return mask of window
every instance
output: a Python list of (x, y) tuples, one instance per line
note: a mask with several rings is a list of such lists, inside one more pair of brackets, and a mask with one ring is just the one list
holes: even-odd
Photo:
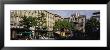
[(83, 25), (84, 24), (79, 25), (82, 27)]
[(83, 22), (83, 19), (82, 20)]
[(74, 19), (77, 21), (77, 18)]

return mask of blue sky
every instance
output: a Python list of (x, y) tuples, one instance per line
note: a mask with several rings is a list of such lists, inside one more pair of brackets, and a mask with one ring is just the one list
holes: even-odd
[(78, 12), (79, 12), (81, 16), (82, 15), (86, 15), (86, 17), (87, 19), (91, 17), (93, 12), (96, 12), (101, 10), (46, 10), (52, 13), (57, 14), (65, 18), (68, 17), (72, 16), (70, 15), (75, 13)]

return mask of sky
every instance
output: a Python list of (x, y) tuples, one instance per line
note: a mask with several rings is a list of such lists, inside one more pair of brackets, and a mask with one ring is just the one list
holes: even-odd
[(92, 16), (92, 12), (93, 13), (101, 10), (46, 10), (52, 13), (60, 15), (62, 17), (66, 18), (71, 16), (71, 14), (73, 14), (77, 12), (81, 14), (79, 15), (86, 15), (86, 18), (88, 19)]

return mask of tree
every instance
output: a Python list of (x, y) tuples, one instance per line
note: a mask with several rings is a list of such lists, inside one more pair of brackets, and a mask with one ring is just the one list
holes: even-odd
[[(46, 26), (46, 17), (44, 13), (39, 13), (36, 20), (37, 20), (37, 25), (35, 26), (35, 33), (37, 34), (35, 36), (38, 36), (39, 34), (42, 35), (43, 33), (47, 33), (44, 31), (43, 30), (46, 30), (47, 29), (47, 26)], [(36, 29), (41, 31), (38, 31), (36, 32)], [(43, 30), (41, 30), (42, 28)], [(45, 25), (44, 24), (45, 24)], [(37, 27), (36, 27), (37, 26)], [(43, 31), (43, 32), (42, 31)]]
[[(39, 27), (44, 25), (42, 24), (46, 23), (46, 18), (44, 17), (46, 17), (44, 13), (40, 13), (37, 17), (31, 17), (33, 16), (26, 17), (28, 16), (21, 17), (22, 21), (21, 19), (20, 24), (22, 26), (24, 26), (24, 28), (29, 29), (30, 27), (34, 27), (38, 26)], [(44, 26), (45, 28), (46, 26), (47, 25)]]
[(99, 39), (100, 35), (100, 24), (99, 20), (95, 19), (97, 18), (91, 17), (90, 20), (87, 21), (86, 26), (86, 32), (88, 35), (90, 39)]
[(65, 20), (62, 21), (60, 20), (56, 22), (55, 23), (54, 29), (56, 30), (59, 29), (59, 30), (63, 28), (70, 29), (74, 28), (73, 27), (72, 24), (74, 24), (69, 22)]
[(70, 22), (70, 27), (71, 25), (70, 29), (73, 31), (74, 30), (75, 32), (75, 23), (71, 21)]
[(38, 25), (37, 24), (37, 18), (35, 17), (28, 16), (30, 17), (25, 16), (20, 18), (23, 20), (20, 21), (20, 25), (29, 30), (30, 28), (30, 27)]
[(43, 28), (47, 28), (46, 25), (42, 25), (46, 23), (46, 17), (44, 13), (39, 13), (38, 18), (37, 16), (37, 20), (38, 24), (36, 25), (40, 28), (41, 25), (42, 27)]

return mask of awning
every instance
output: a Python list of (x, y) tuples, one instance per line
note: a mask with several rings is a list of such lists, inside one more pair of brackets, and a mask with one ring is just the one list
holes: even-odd
[(22, 32), (20, 33), (24, 36), (28, 36), (32, 34), (32, 32)]

